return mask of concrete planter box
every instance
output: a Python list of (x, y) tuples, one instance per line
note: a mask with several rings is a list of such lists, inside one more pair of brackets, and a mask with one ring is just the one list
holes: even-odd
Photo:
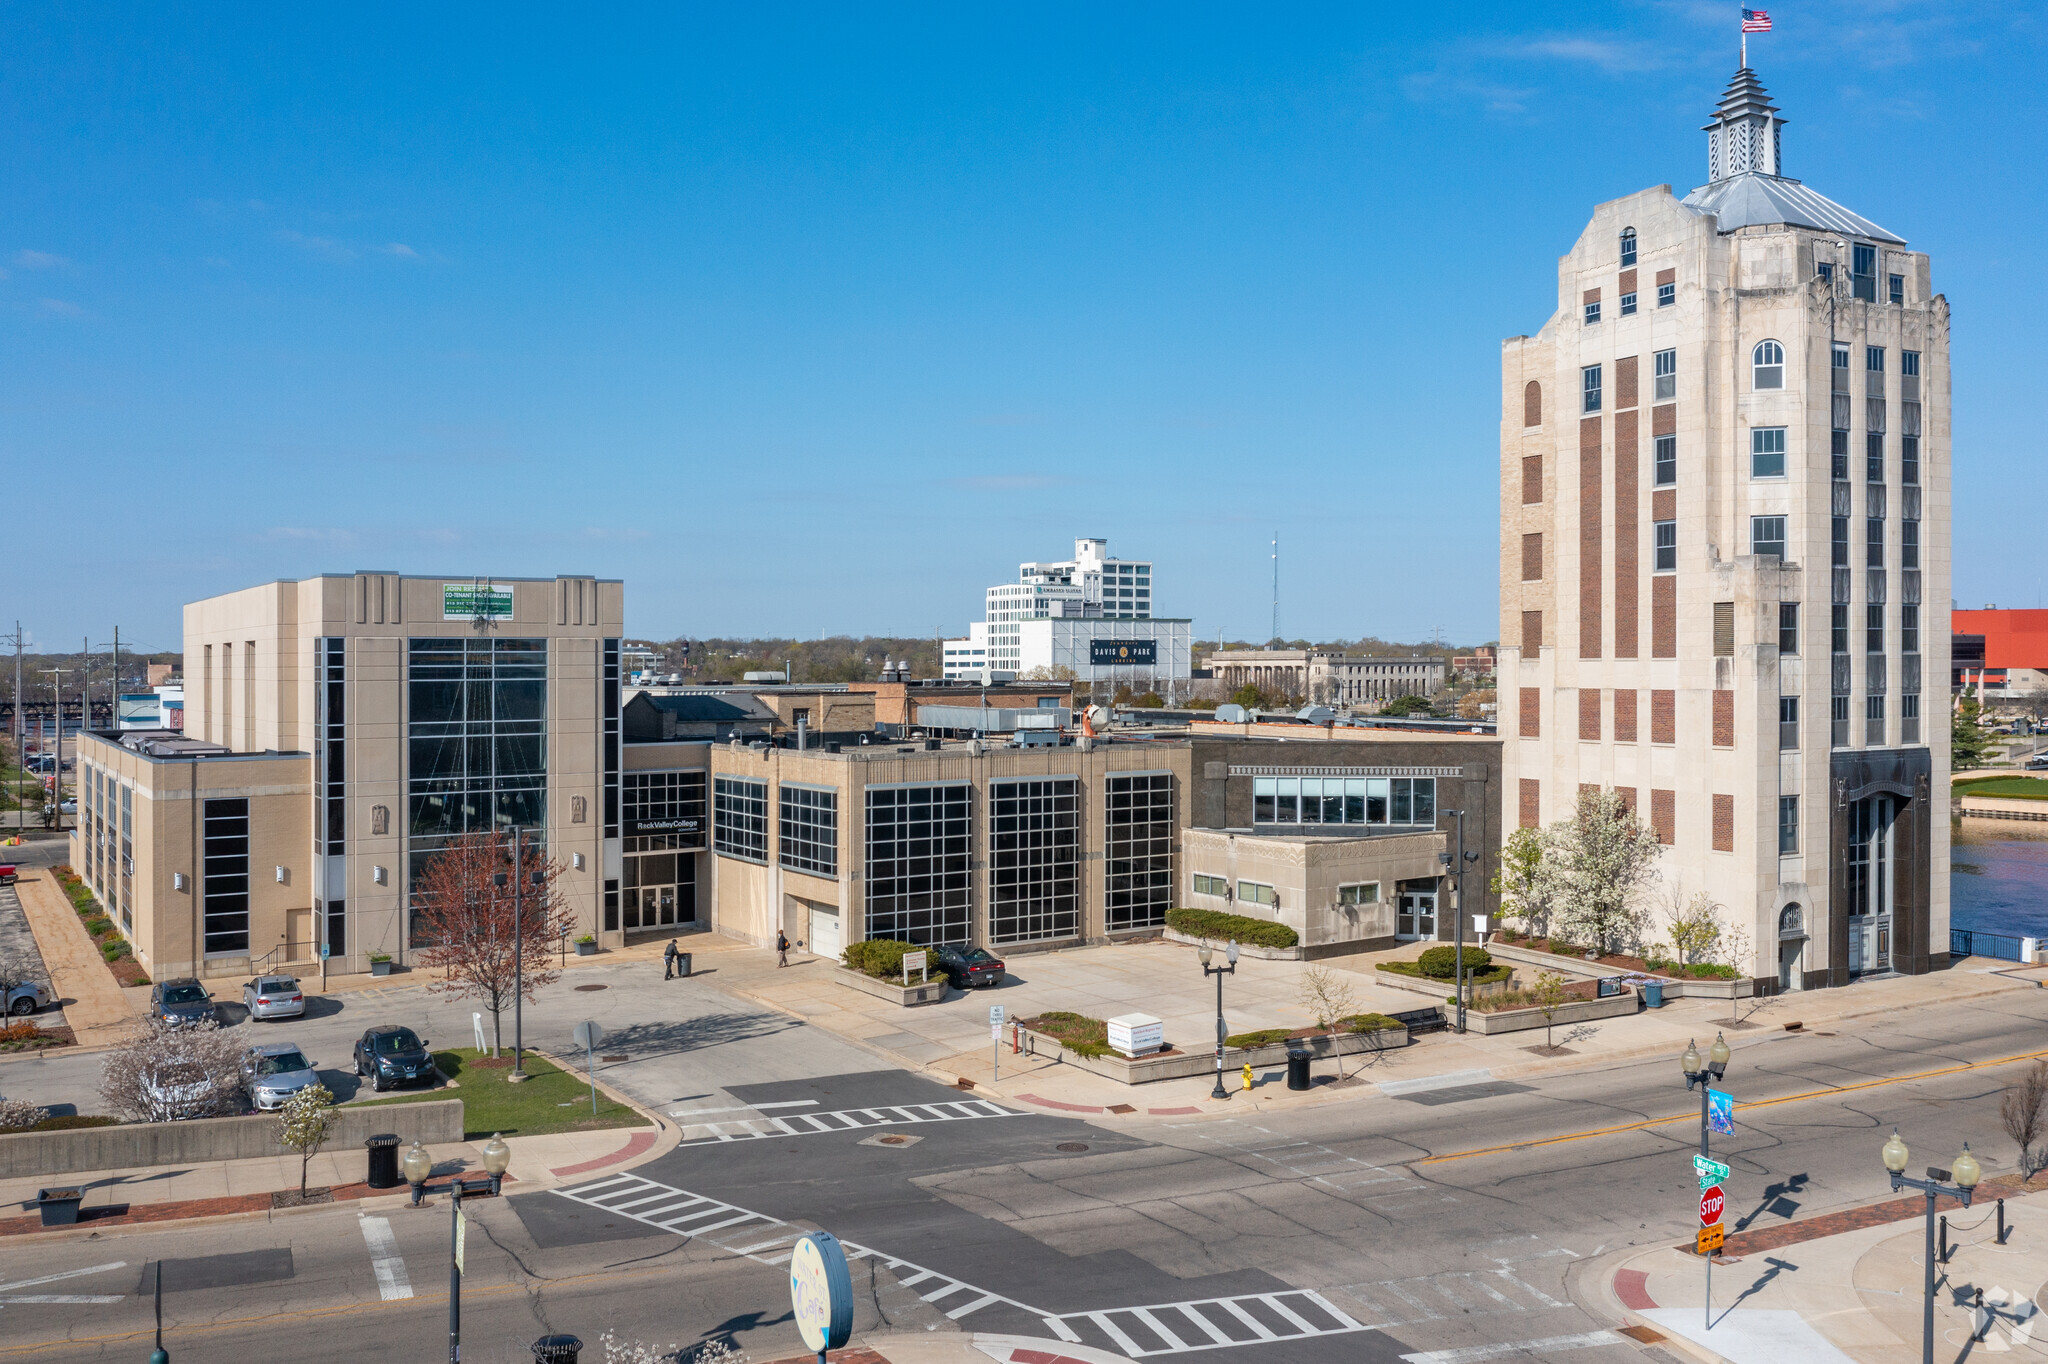
[(1370, 977), (1373, 984), (1388, 986), (1427, 996), (1440, 1003), (1455, 993), (1454, 982), (1449, 979), (1440, 980), (1386, 971), (1375, 970)]
[[(1548, 1024), (1565, 1025), (1592, 1020), (1634, 1015), (1640, 1009), (1640, 1000), (1632, 990), (1621, 995), (1604, 999), (1573, 1001), (1558, 1007)], [(1467, 1006), (1466, 1019), (1468, 1032), (1490, 1035), (1545, 1028), (1547, 1021), (1540, 1009), (1528, 1008), (1483, 1013)]]
[[(1303, 960), (1304, 950), (1298, 945), (1291, 948), (1274, 948), (1238, 943), (1239, 956), (1267, 960)], [(1227, 940), (1206, 939), (1183, 934), (1169, 927), (1164, 930), (1164, 937), (1169, 941), (1199, 947), (1206, 944), (1221, 952), (1227, 945)]]
[[(255, 1116), (190, 1120), (175, 1123), (131, 1124), (63, 1131), (0, 1134), (0, 1178), (35, 1178), (78, 1172), (193, 1164), (285, 1154), (277, 1139), (279, 1121), (275, 1113)], [(413, 1103), (346, 1104), (335, 1109), (333, 1130), (323, 1149), (331, 1153), (362, 1152), (368, 1136), (395, 1131), (405, 1140), (417, 1139), (430, 1146), (463, 1141), (463, 1105), (459, 1099)]]
[(594, 941), (578, 941), (574, 944), (577, 955), (582, 956), (588, 956), (595, 955), (598, 950), (598, 944)]
[[(1625, 973), (1597, 962), (1496, 942), (1486, 946), (1495, 959), (1541, 970), (1552, 971), (1569, 979), (1582, 980), (1603, 978)], [(1665, 1000), (1680, 998), (1734, 999), (1751, 997), (1754, 982), (1747, 978), (1727, 980), (1655, 977), (1661, 981)]]
[[(1028, 1049), (1035, 1055), (1058, 1057), (1062, 1063), (1130, 1085), (1213, 1074), (1217, 1068), (1214, 1050), (1127, 1059), (1121, 1056), (1087, 1057), (1068, 1050), (1051, 1036), (1023, 1030)], [(1283, 1065), (1290, 1045), (1305, 1046), (1319, 1059), (1405, 1047), (1411, 1040), (1406, 1027), (1367, 1034), (1323, 1035), (1249, 1049), (1231, 1048), (1224, 1053), (1224, 1069), (1233, 1073), (1249, 1062), (1255, 1069)]]
[(948, 979), (941, 975), (905, 986), (894, 980), (878, 979), (844, 966), (835, 968), (834, 978), (838, 983), (878, 998), (893, 1002), (904, 1008), (940, 1002), (944, 999), (948, 988)]
[(387, 959), (382, 961), (372, 960), (370, 966), (372, 975), (376, 977), (385, 977), (391, 975), (393, 963)]

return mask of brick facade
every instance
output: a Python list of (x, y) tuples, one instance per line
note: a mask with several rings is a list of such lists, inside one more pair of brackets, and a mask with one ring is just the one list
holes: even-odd
[(1540, 581), (1543, 576), (1543, 536), (1541, 532), (1530, 532), (1522, 535), (1522, 581), (1527, 582)]
[(1651, 657), (1656, 658), (1676, 658), (1676, 576), (1668, 573), (1655, 575), (1651, 581), (1651, 608), (1652, 622)]
[(1534, 428), (1542, 425), (1542, 398), (1540, 382), (1531, 379), (1524, 387), (1524, 428)]
[(1661, 845), (1668, 846), (1675, 845), (1675, 791), (1651, 789), (1651, 824)]
[(1621, 689), (1614, 692), (1614, 738), (1617, 743), (1638, 743), (1638, 692), (1633, 689)]
[(1731, 748), (1735, 746), (1735, 698), (1732, 690), (1718, 689), (1712, 692), (1712, 745), (1718, 748)]
[[(1640, 562), (1638, 412), (1631, 410), (1615, 414), (1614, 497), (1614, 657), (1630, 660), (1638, 656)], [(1632, 360), (1628, 368), (1632, 377), (1634, 368)]]
[(1543, 461), (1541, 455), (1532, 455), (1522, 458), (1522, 504), (1527, 505), (1537, 505), (1543, 502), (1542, 479), (1543, 475)]
[(1712, 847), (1714, 851), (1731, 852), (1735, 851), (1735, 797), (1730, 794), (1715, 794), (1712, 798)]
[(1544, 642), (1543, 627), (1543, 612), (1539, 610), (1526, 610), (1521, 613), (1522, 628), (1521, 643), (1525, 658), (1531, 658), (1540, 652)]
[(1601, 691), (1596, 688), (1585, 688), (1578, 691), (1578, 736), (1581, 741), (1596, 742), (1601, 739)]
[(1532, 687), (1520, 688), (1518, 732), (1521, 737), (1540, 737), (1540, 703), (1541, 689)]
[(1579, 491), (1580, 560), (1579, 565), (1579, 652), (1582, 659), (1600, 658), (1602, 654), (1603, 592), (1601, 418), (1593, 416), (1582, 419), (1580, 430)]
[(1518, 828), (1539, 828), (1541, 823), (1540, 782), (1535, 779), (1524, 778), (1519, 780), (1518, 803)]
[(1650, 741), (1654, 744), (1675, 744), (1675, 691), (1658, 689), (1651, 692)]

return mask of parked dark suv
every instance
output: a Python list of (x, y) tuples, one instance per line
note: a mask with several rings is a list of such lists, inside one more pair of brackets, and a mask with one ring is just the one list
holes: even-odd
[(952, 986), (963, 991), (971, 988), (999, 986), (1005, 978), (1005, 963), (982, 947), (967, 945), (942, 945), (932, 949), (932, 959), (935, 966), (946, 974)]
[(372, 1090), (380, 1092), (392, 1087), (417, 1084), (433, 1085), (438, 1074), (424, 1039), (418, 1038), (411, 1029), (400, 1026), (383, 1026), (368, 1029), (354, 1045), (354, 1068), (356, 1076), (369, 1078)]
[(216, 1018), (214, 1004), (203, 985), (197, 979), (186, 978), (158, 982), (151, 987), (149, 1014), (152, 1020), (173, 1027), (193, 1026)]

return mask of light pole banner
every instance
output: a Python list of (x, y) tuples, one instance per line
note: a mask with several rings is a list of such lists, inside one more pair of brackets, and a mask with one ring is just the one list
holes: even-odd
[(1732, 1136), (1735, 1132), (1732, 1094), (1709, 1089), (1708, 1094), (1708, 1117), (1710, 1130), (1713, 1134)]

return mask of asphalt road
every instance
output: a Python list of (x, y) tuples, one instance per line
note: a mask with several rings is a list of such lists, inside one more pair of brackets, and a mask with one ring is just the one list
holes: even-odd
[[(903, 1073), (870, 1068), (722, 1086), (723, 1107), (778, 1135), (688, 1144), (627, 1174), (475, 1206), (464, 1314), (466, 1359), (516, 1361), (543, 1330), (569, 1330), (593, 1341), (606, 1326), (653, 1344), (731, 1337), (758, 1361), (799, 1354), (780, 1259), (799, 1230), (822, 1225), (859, 1249), (857, 1329), (1001, 1331), (1078, 1340), (1142, 1357), (1198, 1352), (1222, 1364), (1389, 1361), (1433, 1351), (1488, 1349), (1477, 1358), (1606, 1361), (1668, 1357), (1612, 1335), (1576, 1301), (1592, 1299), (1589, 1265), (1618, 1248), (1684, 1239), (1696, 1223), (1697, 1108), (1671, 1058), (1522, 1083), (1467, 1084), (1295, 1110), (1110, 1128), (1071, 1118), (1015, 1113)], [(254, 1349), (312, 1360), (439, 1356), (446, 1318), (447, 1208), (440, 1206), (365, 1218), (347, 1208), (0, 1249), (0, 1359), (131, 1359), (148, 1317), (141, 1267), (162, 1256), (172, 1271), (164, 1312), (172, 1358), (229, 1358)], [(2010, 1167), (2014, 1152), (1998, 1130), (1997, 1097), (2019, 1068), (1985, 1064), (2048, 1048), (2048, 994), (2030, 991), (1826, 1034), (1743, 1033), (1725, 1084), (1741, 1100), (1737, 1134), (1713, 1148), (1730, 1165), (1730, 1225), (1764, 1224), (1876, 1199), (1888, 1192), (1877, 1151), (1896, 1122), (1920, 1164), (1945, 1163), (1968, 1138), (1990, 1174)], [(1715, 1278), (1724, 1304), (1768, 1266), (1757, 1256)], [(388, 1296), (398, 1273), (410, 1296)]]

